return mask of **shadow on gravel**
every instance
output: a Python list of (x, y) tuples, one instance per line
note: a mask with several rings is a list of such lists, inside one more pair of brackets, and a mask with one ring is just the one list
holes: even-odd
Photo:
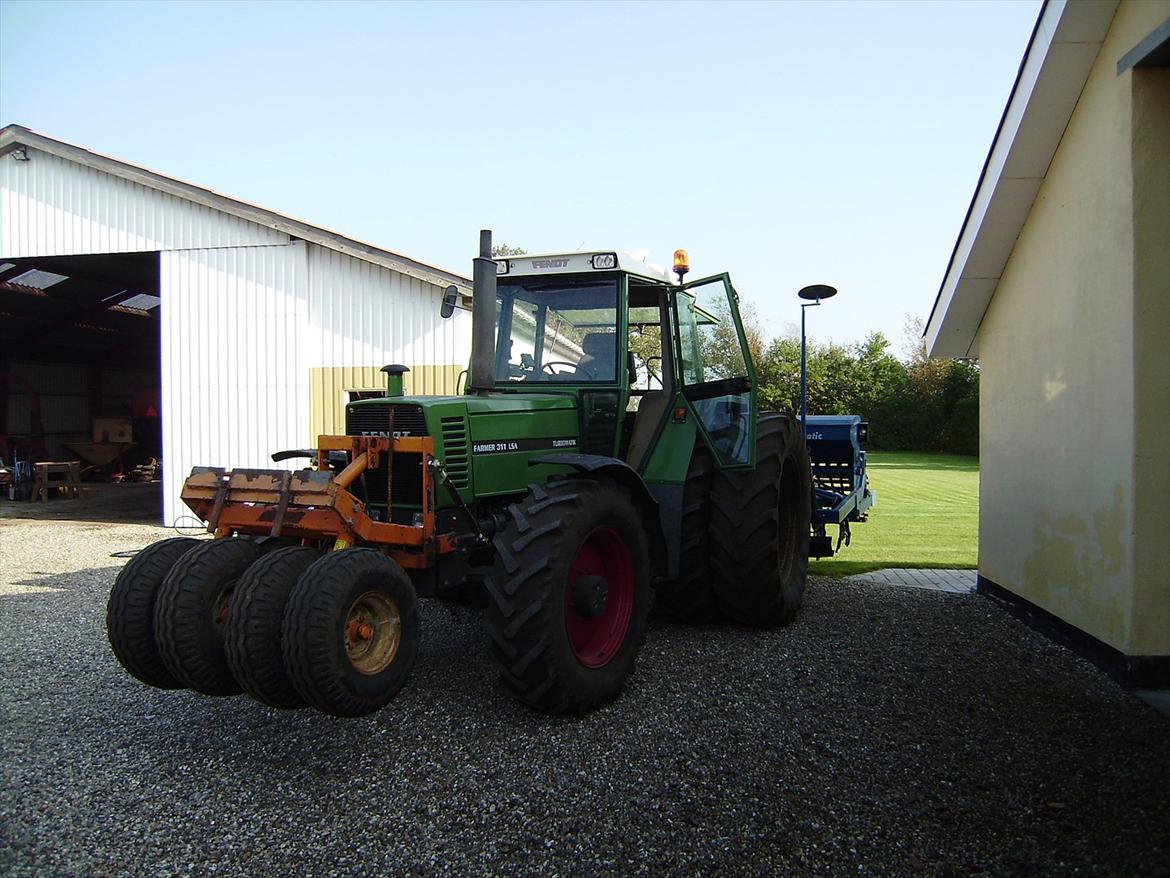
[(0, 499), (0, 519), (55, 521), (70, 521), (90, 524), (94, 529), (109, 524), (159, 524), (162, 520), (162, 482), (147, 483), (82, 483), (82, 498), (76, 499), (55, 495), (44, 501), (35, 502)]
[(0, 580), (0, 599), (11, 597), (21, 597), (35, 593), (54, 593), (82, 589), (92, 589), (94, 583), (111, 584), (121, 569), (120, 565), (115, 567), (89, 568), (66, 574), (32, 571), (32, 577), (14, 581)]
[(804, 609), (794, 626), (775, 631), (678, 625), (656, 614), (626, 694), (612, 705), (581, 718), (549, 719), (513, 702), (499, 686), (476, 611), (422, 602), (420, 648), (412, 679), (390, 707), (368, 718), (344, 721), (309, 711), (277, 712), (242, 697), (220, 699), (144, 687), (118, 667), (104, 639), (105, 601), (117, 567), (28, 580), (56, 591), (0, 600), (0, 724), (0, 842), (10, 853), (0, 871), (10, 874), (223, 874), (587, 874), (1165, 875), (1170, 811), (1170, 723), (1075, 656), (1040, 637), (981, 597), (810, 580)]

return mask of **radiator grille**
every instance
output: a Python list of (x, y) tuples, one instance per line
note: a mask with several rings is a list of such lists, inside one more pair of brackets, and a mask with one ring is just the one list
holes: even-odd
[(468, 432), (466, 418), (457, 416), (442, 418), (441, 427), (445, 470), (456, 488), (466, 488), (469, 484), (468, 468), (469, 462)]
[[(386, 405), (368, 405), (348, 406), (346, 410), (346, 435), (387, 435), (390, 431), (390, 409), (394, 412), (393, 431), (396, 436), (426, 436), (427, 432), (422, 406), (413, 404)], [(394, 505), (420, 506), (422, 501), (422, 455), (417, 453), (398, 452), (393, 455), (391, 470), (392, 499)], [(387, 498), (385, 469), (367, 471), (358, 488), (370, 506), (385, 506)]]
[(371, 405), (349, 406), (346, 411), (346, 435), (385, 435), (390, 431), (389, 420), (390, 409), (394, 410), (394, 434), (401, 436), (427, 436), (427, 431), (422, 406), (410, 404), (394, 405)]
[[(390, 473), (393, 505), (397, 507), (405, 506), (420, 507), (422, 502), (422, 454), (406, 452), (398, 452), (394, 454)], [(351, 486), (351, 491), (371, 507), (385, 507), (387, 500), (386, 470), (382, 468), (368, 470)]]

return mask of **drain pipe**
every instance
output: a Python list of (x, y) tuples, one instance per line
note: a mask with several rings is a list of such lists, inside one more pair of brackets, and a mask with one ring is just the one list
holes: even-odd
[(481, 396), (494, 389), (496, 314), (496, 282), (497, 266), (492, 256), (492, 234), (490, 230), (482, 230), (480, 234), (479, 255), (474, 261), (472, 309), (473, 320), (472, 335), (472, 351), (468, 386)]

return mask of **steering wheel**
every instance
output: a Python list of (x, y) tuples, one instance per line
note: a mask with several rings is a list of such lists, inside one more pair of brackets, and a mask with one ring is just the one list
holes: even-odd
[(587, 367), (564, 361), (545, 361), (542, 366), (542, 370), (547, 371), (550, 376), (558, 377), (567, 374), (563, 372), (559, 373), (551, 371), (551, 366), (565, 366), (575, 370), (575, 372), (582, 372), (591, 379), (596, 379), (594, 373)]

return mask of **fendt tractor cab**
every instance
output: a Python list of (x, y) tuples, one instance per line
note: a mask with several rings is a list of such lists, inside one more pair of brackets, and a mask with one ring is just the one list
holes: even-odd
[[(792, 415), (759, 412), (754, 369), (730, 279), (724, 274), (684, 283), (686, 255), (675, 253), (679, 281), (615, 251), (492, 259), (490, 234), (484, 232), (474, 271), (471, 362), (464, 394), (442, 397), (404, 397), (403, 366), (387, 366), (387, 396), (348, 404), (345, 436), (320, 436), (316, 450), (279, 453), (273, 458), (312, 457), (314, 466), (294, 472), (196, 467), (181, 495), (216, 537), (213, 541), (165, 540), (137, 554), (118, 577), (109, 603), (108, 630), (115, 654), (130, 673), (149, 684), (223, 695), (244, 691), (274, 707), (312, 706), (335, 715), (358, 716), (381, 708), (395, 696), (412, 668), (419, 632), (416, 597), (432, 597), (480, 606), (504, 685), (521, 700), (547, 713), (583, 712), (616, 697), (632, 669), (653, 597), (683, 620), (773, 626), (791, 622), (801, 602), (813, 529), (814, 489), (803, 429)], [(445, 317), (454, 313), (459, 292), (451, 286), (441, 306)]]

